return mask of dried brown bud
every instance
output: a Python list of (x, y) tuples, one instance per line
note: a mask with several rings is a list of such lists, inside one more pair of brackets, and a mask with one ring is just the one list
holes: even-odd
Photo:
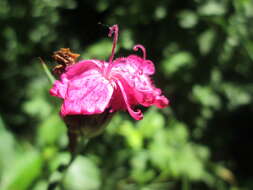
[(53, 69), (53, 73), (58, 76), (64, 72), (67, 65), (68, 66), (76, 63), (76, 59), (81, 55), (71, 52), (72, 51), (68, 48), (61, 48), (61, 49), (53, 53), (52, 58), (59, 64)]

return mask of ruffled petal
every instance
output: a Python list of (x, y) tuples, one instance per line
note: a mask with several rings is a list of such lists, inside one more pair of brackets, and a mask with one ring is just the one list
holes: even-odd
[(143, 118), (143, 114), (142, 114), (141, 110), (137, 109), (135, 112), (132, 108), (132, 106), (129, 100), (129, 98), (130, 98), (125, 90), (125, 89), (120, 80), (119, 79), (116, 83), (119, 88), (121, 92), (121, 94), (123, 98), (126, 108), (131, 116), (135, 119), (137, 120), (141, 120)]
[(122, 83), (126, 93), (128, 94), (128, 97), (131, 97), (130, 105), (135, 105), (140, 104), (147, 107), (153, 105), (158, 106), (156, 107), (162, 108), (168, 106), (169, 102), (167, 98), (161, 95), (161, 90), (155, 87), (149, 76), (154, 73), (154, 67), (152, 62), (148, 60), (145, 60), (137, 56), (132, 55), (126, 58), (120, 58), (114, 61), (111, 71), (112, 78), (115, 78), (115, 81), (119, 79)]
[(156, 96), (155, 102), (153, 103), (157, 106), (156, 107), (160, 108), (164, 108), (168, 106), (169, 104), (169, 100), (164, 96)]
[(142, 74), (153, 75), (155, 72), (155, 68), (153, 63), (151, 60), (147, 60), (135, 55), (129, 55), (131, 56), (119, 58), (114, 61), (113, 64), (112, 72), (116, 72), (121, 71), (125, 72), (129, 74), (144, 73)]
[(140, 76), (136, 76), (134, 82), (134, 86), (133, 90), (136, 98), (139, 103), (140, 104), (147, 107), (153, 105), (157, 106), (159, 108), (163, 108), (169, 105), (169, 101), (166, 97), (162, 95), (162, 91), (158, 88), (155, 87), (149, 76), (145, 75), (138, 75)]

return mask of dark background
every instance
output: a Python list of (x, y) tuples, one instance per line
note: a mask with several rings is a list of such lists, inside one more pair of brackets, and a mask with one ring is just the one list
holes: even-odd
[(125, 56), (134, 53), (131, 48), (136, 44), (142, 44), (147, 48), (147, 57), (155, 63), (156, 73), (153, 78), (156, 84), (171, 101), (171, 107), (163, 110), (152, 108), (144, 110), (144, 121), (136, 122), (125, 113), (117, 114), (102, 135), (92, 139), (68, 171), (67, 176), (62, 183), (61, 189), (144, 189), (190, 189), (249, 190), (253, 188), (252, 175), (252, 133), (253, 53), (253, 2), (249, 0), (209, 0), (205, 1), (193, 0), (182, 1), (162, 0), (158, 1), (142, 0), (132, 1), (100, 0), (96, 1), (60, 0), (49, 1), (45, 0), (36, 0), (18, 1), (0, 0), (0, 42), (1, 46), (0, 57), (1, 70), (0, 79), (1, 84), (0, 109), (0, 189), (27, 189), (44, 190), (50, 183), (59, 164), (68, 160), (66, 128), (58, 116), (59, 102), (47, 93), (51, 86), (37, 58), (41, 57), (48, 63), (49, 69), (54, 66), (51, 56), (53, 52), (63, 47), (69, 47), (75, 52), (81, 54), (82, 59), (94, 58), (108, 60), (111, 50), (112, 40), (107, 37), (109, 25), (118, 24), (120, 29), (116, 57)]

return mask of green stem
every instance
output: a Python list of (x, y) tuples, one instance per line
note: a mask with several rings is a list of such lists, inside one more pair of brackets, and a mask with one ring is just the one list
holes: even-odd
[(42, 59), (42, 58), (39, 57), (39, 59), (42, 65), (42, 67), (47, 76), (48, 80), (53, 84), (55, 80), (54, 76), (52, 75), (46, 64)]
[(49, 184), (47, 190), (54, 190), (58, 187), (61, 187), (59, 188), (63, 189), (63, 182), (67, 173), (67, 171), (70, 167), (73, 162), (74, 162), (77, 157), (79, 153), (81, 148), (83, 148), (88, 144), (89, 140), (90, 139), (83, 139), (83, 138), (81, 139), (83, 143), (80, 143), (77, 149), (75, 152), (70, 152), (71, 156), (69, 162), (66, 164), (62, 164), (58, 167), (56, 172), (55, 173), (54, 172), (52, 177), (54, 177), (57, 179), (53, 179)]
[(182, 181), (182, 190), (190, 190), (190, 183), (187, 175), (184, 175)]

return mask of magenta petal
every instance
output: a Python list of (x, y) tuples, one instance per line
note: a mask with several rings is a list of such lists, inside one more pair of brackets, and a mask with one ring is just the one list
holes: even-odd
[(155, 103), (156, 107), (160, 108), (164, 108), (168, 106), (169, 104), (169, 100), (164, 96), (157, 96), (155, 100)]
[(100, 72), (103, 68), (104, 63), (102, 61), (98, 60), (82, 60), (84, 61), (79, 61), (79, 62), (73, 65), (68, 66), (66, 69), (67, 70), (66, 75), (67, 75), (69, 79), (70, 78), (77, 76), (83, 73), (92, 69), (100, 70)]
[(149, 75), (153, 75), (155, 72), (155, 68), (153, 62), (151, 60), (147, 60), (142, 58), (135, 55), (131, 55), (127, 57), (126, 58), (126, 62), (127, 60), (128, 64), (135, 65), (139, 69), (137, 70), (142, 70), (143, 73)]
[(112, 73), (113, 72), (121, 71), (134, 74), (138, 73), (141, 74), (153, 75), (155, 72), (155, 68), (153, 62), (149, 60), (145, 60), (142, 58), (135, 55), (129, 55), (131, 56), (116, 59), (113, 63)]
[(89, 75), (86, 73), (82, 73), (84, 74), (77, 77), (69, 82), (67, 91), (65, 99), (61, 109), (61, 116), (81, 114), (85, 115), (98, 114), (103, 112), (107, 108), (113, 93), (113, 88), (109, 81), (104, 78), (100, 73)]
[(65, 74), (62, 74), (61, 79), (61, 81), (56, 80), (53, 85), (54, 86), (50, 89), (50, 93), (52, 96), (56, 96), (63, 99), (65, 98), (65, 96), (67, 89), (68, 79), (67, 79)]
[(119, 67), (123, 67), (130, 68), (132, 68), (127, 70), (130, 72), (140, 72), (149, 75), (153, 75), (155, 72), (155, 68), (153, 62), (150, 60), (146, 60), (138, 56), (134, 55), (131, 55), (125, 58), (119, 58), (114, 61), (114, 66), (115, 68)]
[(135, 105), (140, 104), (147, 107), (152, 105), (156, 105), (157, 107), (162, 108), (167, 106), (169, 102), (168, 102), (167, 98), (161, 95), (161, 90), (155, 87), (152, 82), (149, 75), (153, 74), (154, 70), (153, 65), (151, 61), (145, 60), (139, 57), (132, 55), (126, 58), (119, 58), (112, 63), (114, 64), (111, 70), (111, 75), (112, 75), (119, 80), (124, 84), (123, 86), (128, 97), (131, 97), (131, 100), (129, 101), (130, 105)]
[(122, 95), (123, 98), (126, 105), (126, 107), (129, 113), (133, 118), (137, 120), (141, 120), (143, 118), (143, 114), (142, 114), (141, 110), (137, 109), (139, 110), (134, 111), (131, 107), (130, 103), (129, 102), (129, 97), (128, 97), (122, 84), (120, 81), (117, 81), (117, 84), (121, 91)]
[(143, 66), (144, 73), (148, 75), (153, 75), (155, 72), (155, 68), (153, 62), (149, 60), (145, 60)]

